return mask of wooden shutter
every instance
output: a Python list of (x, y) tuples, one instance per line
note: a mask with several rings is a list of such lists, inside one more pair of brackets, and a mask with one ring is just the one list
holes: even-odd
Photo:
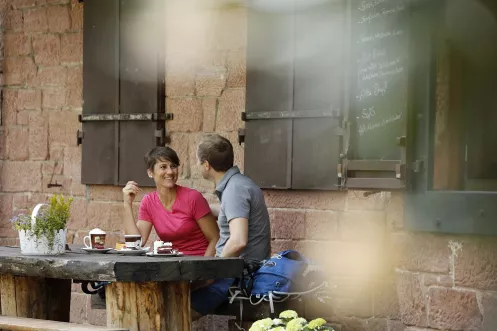
[(406, 0), (394, 0), (386, 2), (366, 2), (359, 0), (352, 0), (350, 10), (351, 51), (350, 62), (350, 111), (348, 121), (350, 125), (348, 148), (347, 154), (343, 161), (345, 180), (345, 187), (350, 188), (373, 189), (399, 189), (405, 187), (406, 165), (407, 124), (409, 99), (408, 88), (410, 63), (408, 58), (410, 41), (409, 32), (410, 8)]
[(82, 141), (83, 147), (82, 184), (102, 184), (123, 185), (130, 180), (134, 180), (143, 186), (153, 186), (153, 182), (148, 178), (142, 156), (151, 148), (162, 143), (165, 135), (164, 55), (164, 30), (162, 26), (162, 0), (144, 1), (136, 0), (84, 0), (84, 60), (83, 73), (84, 77), (83, 90), (84, 103), (82, 119), (83, 123)]
[(343, 40), (344, 32), (343, 1), (327, 1), (298, 8), (289, 1), (283, 9), (276, 11), (265, 11), (255, 7), (250, 8), (248, 24), (247, 81), (247, 98), (245, 118), (245, 173), (263, 188), (298, 189), (338, 189), (337, 165), (339, 161), (341, 132), (340, 121), (344, 109), (343, 94)]

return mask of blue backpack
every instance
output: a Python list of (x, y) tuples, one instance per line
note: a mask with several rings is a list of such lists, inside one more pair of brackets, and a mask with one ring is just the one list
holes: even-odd
[(308, 259), (298, 252), (293, 250), (286, 250), (274, 255), (263, 263), (261, 267), (254, 273), (252, 283), (249, 289), (251, 295), (260, 296), (266, 296), (270, 291), (277, 295), (283, 295), (294, 291), (298, 286), (298, 281), (310, 262)]

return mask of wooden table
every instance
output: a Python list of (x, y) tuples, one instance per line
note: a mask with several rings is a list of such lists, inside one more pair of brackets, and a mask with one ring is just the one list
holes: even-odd
[(71, 295), (71, 279), (113, 282), (106, 286), (106, 298), (107, 326), (127, 328), (131, 330), (191, 330), (190, 303), (190, 280), (209, 279), (240, 276), (243, 266), (243, 258), (169, 257), (126, 256), (116, 254), (89, 254), (75, 250), (60, 256), (22, 256), (19, 248), (0, 247), (0, 294), (2, 315), (37, 318), (68, 322), (69, 318)]

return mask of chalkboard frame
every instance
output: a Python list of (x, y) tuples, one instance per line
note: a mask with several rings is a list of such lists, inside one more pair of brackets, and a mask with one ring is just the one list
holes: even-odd
[[(348, 123), (344, 156), (342, 160), (343, 186), (348, 189), (389, 190), (403, 190), (409, 187), (409, 175), (408, 168), (411, 143), (412, 137), (409, 137), (410, 127), (413, 122), (412, 115), (413, 82), (412, 65), (412, 58), (408, 57), (405, 64), (407, 68), (406, 79), (407, 88), (406, 97), (405, 119), (401, 128), (401, 134), (397, 136), (398, 158), (390, 159), (374, 159), (362, 158), (357, 152), (357, 142), (356, 135), (352, 133), (357, 132), (357, 123), (353, 100), (355, 93), (351, 83), (347, 82), (348, 95), (349, 101), (349, 113), (347, 117)], [(411, 54), (413, 44), (410, 32), (413, 28), (410, 19), (406, 24), (406, 33), (408, 37), (406, 53)], [(349, 8), (347, 12), (348, 18), (349, 39), (352, 44), (352, 23), (353, 19), (352, 2), (348, 2)], [(406, 15), (410, 18), (412, 9), (411, 5), (407, 4)], [(348, 63), (350, 76), (354, 77), (354, 71), (351, 63)], [(352, 46), (350, 46), (350, 52), (352, 52)]]

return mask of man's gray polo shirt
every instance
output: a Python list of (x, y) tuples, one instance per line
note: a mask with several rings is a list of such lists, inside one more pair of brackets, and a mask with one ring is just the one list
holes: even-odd
[(234, 166), (226, 172), (216, 188), (216, 194), (221, 202), (218, 220), (218, 224), (220, 231), (220, 238), (216, 246), (216, 256), (220, 255), (226, 243), (230, 236), (229, 223), (232, 219), (239, 218), (244, 218), (248, 219), (248, 240), (247, 245), (241, 255), (243, 258), (251, 260), (263, 260), (268, 258), (271, 252), (270, 243), (270, 221), (262, 190), (249, 178), (241, 174), (238, 167)]

